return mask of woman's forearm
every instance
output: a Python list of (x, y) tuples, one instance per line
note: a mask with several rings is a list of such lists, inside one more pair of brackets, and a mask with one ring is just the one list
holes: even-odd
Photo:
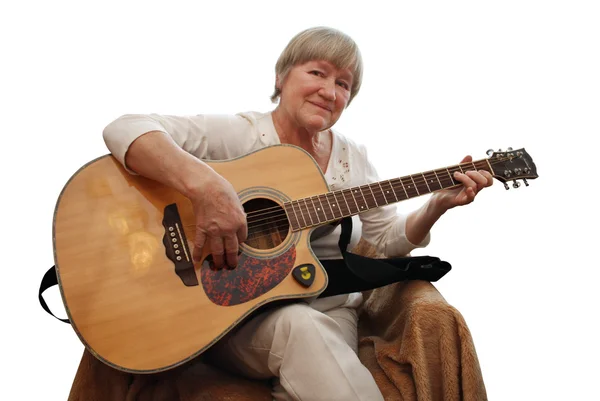
[(433, 226), (445, 212), (442, 208), (437, 205), (435, 194), (420, 208), (413, 211), (407, 216), (406, 227), (406, 236), (409, 241), (414, 244), (420, 244), (425, 238)]
[(129, 147), (125, 156), (125, 163), (128, 168), (136, 173), (161, 183), (175, 189), (189, 198), (195, 196), (202, 183), (215, 173), (208, 165), (179, 147), (170, 136), (160, 131), (151, 131), (137, 138)]

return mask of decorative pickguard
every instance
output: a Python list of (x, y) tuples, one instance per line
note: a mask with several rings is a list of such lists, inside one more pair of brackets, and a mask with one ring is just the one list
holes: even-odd
[(269, 259), (256, 258), (244, 254), (240, 254), (238, 266), (233, 269), (224, 268), (220, 270), (210, 269), (208, 261), (204, 262), (201, 271), (201, 279), (204, 290), (209, 299), (214, 303), (221, 306), (232, 306), (247, 302), (268, 292), (285, 279), (292, 269), (296, 258), (296, 251), (295, 246), (291, 246), (287, 251), (280, 255)]

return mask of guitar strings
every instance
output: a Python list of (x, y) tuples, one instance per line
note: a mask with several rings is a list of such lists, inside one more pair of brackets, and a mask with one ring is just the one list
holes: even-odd
[[(265, 230), (252, 231), (251, 233), (249, 230), (248, 236), (245, 242), (252, 240), (256, 240), (262, 238), (270, 237), (274, 232), (270, 227)], [(276, 229), (283, 237), (286, 237), (289, 231), (289, 225), (278, 225), (272, 229)], [(264, 233), (266, 234), (256, 235), (260, 233)]]
[[(289, 223), (286, 212), (279, 206), (275, 206), (273, 207), (267, 208), (247, 213), (248, 219), (248, 228), (261, 228), (264, 226), (271, 226), (275, 223), (285, 221), (285, 224), (275, 224), (275, 228), (281, 231), (282, 230), (289, 227)], [(338, 217), (332, 212), (332, 219), (321, 222), (317, 212), (314, 220), (313, 219), (313, 214), (308, 208), (303, 211), (299, 204), (299, 213), (302, 217), (306, 227), (318, 225), (337, 220), (349, 214), (354, 214), (351, 209), (345, 194), (341, 191), (347, 206), (347, 214), (343, 209), (345, 208), (338, 208), (337, 210), (341, 212), (342, 216)], [(409, 185), (407, 188), (412, 189), (416, 190), (418, 195), (420, 195), (417, 187), (422, 187), (425, 183), (430, 192), (431, 192), (430, 188), (426, 181), (427, 176), (431, 177), (435, 176), (439, 181), (439, 178), (434, 170), (419, 174), (417, 177), (412, 176), (410, 177), (416, 186), (412, 188)], [(387, 205), (388, 203), (382, 188), (381, 188), (382, 192), (377, 191), (377, 196), (368, 185), (358, 187), (361, 188), (365, 187), (369, 188), (376, 205)], [(469, 168), (476, 168), (475, 163), (480, 163), (490, 161), (490, 164), (497, 164), (509, 159), (498, 158), (496, 159), (486, 159), (474, 162), (463, 163), (463, 164), (457, 166), (469, 166)], [(403, 186), (402, 179), (393, 179), (388, 181), (395, 193), (398, 190), (393, 186)], [(303, 199), (307, 204), (306, 199), (310, 200), (314, 208), (314, 203), (313, 198), (319, 196), (314, 196), (312, 197)], [(458, 187), (462, 185), (461, 182), (450, 187), (446, 187), (447, 188)], [(265, 230), (252, 231), (255, 233), (264, 232)], [(367, 204), (366, 200), (361, 189), (361, 195)], [(394, 180), (401, 182), (394, 184), (390, 182)], [(408, 198), (398, 199), (397, 201), (407, 200)], [(459, 171), (456, 167), (451, 167), (451, 169), (455, 169), (455, 171)], [(304, 216), (304, 211), (308, 215), (308, 219)], [(464, 169), (460, 171), (473, 171), (473, 170)], [(386, 183), (382, 180), (379, 184), (380, 188), (382, 183)], [(358, 204), (355, 199), (354, 202), (358, 208)], [(301, 223), (299, 218), (295, 216), (299, 223)], [(185, 227), (196, 226), (194, 225), (186, 225)], [(272, 227), (268, 227), (268, 231), (270, 231)], [(297, 211), (293, 208), (294, 214)], [(406, 187), (402, 189), (406, 192)], [(445, 177), (444, 182), (448, 179)], [(435, 184), (435, 180), (431, 181)], [(326, 212), (324, 214), (327, 219)], [(317, 220), (316, 224), (313, 222)], [(403, 178), (407, 179), (408, 177)]]
[[(447, 178), (439, 177), (438, 172), (433, 170), (417, 175), (396, 179), (385, 181), (377, 182), (379, 188), (370, 186), (373, 184), (357, 187), (361, 192), (359, 199), (362, 197), (363, 204), (370, 210), (368, 198), (373, 198), (377, 207), (405, 200), (415, 196), (412, 193), (415, 190), (418, 196), (444, 189), (461, 187), (462, 183), (458, 182), (454, 185), (446, 186), (448, 177), (455, 183), (454, 179), (450, 174)], [(344, 202), (339, 201), (333, 192), (333, 199), (341, 206), (337, 210), (343, 214), (340, 217), (336, 216), (330, 204), (332, 218), (329, 218), (324, 209), (320, 214), (317, 210), (322, 210), (318, 208), (315, 209), (314, 198), (320, 201), (318, 196), (302, 199), (305, 203), (304, 208), (299, 201), (296, 209), (292, 204), (292, 211), (299, 224), (303, 224), (298, 215), (301, 216), (305, 227), (308, 227), (323, 223), (320, 218), (321, 214), (326, 218), (325, 222), (329, 221), (333, 221), (346, 216), (362, 212), (367, 210), (360, 210), (359, 205), (351, 191), (349, 194), (348, 189), (344, 189), (338, 192), (343, 197)], [(460, 171), (470, 171), (477, 170), (477, 164), (485, 163), (486, 160), (474, 161), (476, 162), (463, 163), (464, 169), (460, 168)], [(509, 159), (507, 158), (499, 158), (490, 160), (490, 165), (495, 165)], [(397, 193), (403, 193), (399, 189), (400, 187), (408, 197), (399, 199)], [(386, 195), (384, 187), (389, 187), (394, 191), (393, 198), (388, 190)], [(448, 175), (451, 170), (459, 171), (457, 167), (446, 168)], [(365, 197), (362, 189), (366, 187), (366, 193), (371, 193), (369, 197)], [(412, 186), (405, 182), (409, 177), (414, 185)], [(356, 213), (352, 211), (351, 203), (357, 207)], [(317, 224), (314, 223), (313, 216), (317, 220)], [(411, 196), (408, 196), (408, 191), (411, 192)], [(426, 182), (430, 180), (431, 186)], [(263, 216), (268, 215), (268, 213), (263, 213)], [(342, 205), (346, 202), (346, 208)], [(427, 190), (423, 191), (426, 185)], [(347, 195), (352, 195), (352, 199)], [(437, 188), (438, 184), (442, 186)], [(312, 208), (309, 206), (312, 202)], [(328, 202), (328, 198), (324, 199)], [(434, 188), (432, 192), (431, 187)], [(304, 215), (307, 214), (308, 218)]]
[[(404, 180), (412, 179), (410, 180), (415, 182), (415, 186), (422, 186), (424, 183), (428, 188), (427, 179), (431, 179), (434, 184), (437, 180), (444, 181), (448, 178), (438, 176), (440, 175), (436, 172), (443, 170), (444, 169), (432, 170), (410, 176), (395, 178), (388, 180), (381, 181), (379, 184), (383, 183), (385, 185), (386, 181), (390, 183), (393, 181), (399, 181), (391, 186), (404, 184)], [(492, 164), (498, 164), (510, 159), (508, 158), (498, 158), (496, 159), (485, 159), (473, 162), (463, 163), (455, 166), (451, 166), (445, 169), (447, 171), (453, 170), (457, 171), (475, 171), (467, 169), (469, 168), (474, 168), (477, 170), (475, 163), (482, 164), (488, 161)], [(268, 208), (248, 212), (247, 215), (249, 217), (266, 212), (270, 210), (277, 210), (281, 209), (280, 205)], [(334, 200), (336, 194), (347, 195), (342, 193), (351, 189), (349, 188), (322, 194), (326, 196), (329, 195), (334, 196)], [(300, 199), (296, 200), (296, 202), (309, 200), (314, 203), (313, 198), (319, 199), (319, 194), (308, 198)], [(378, 183), (368, 184), (357, 187), (362, 190), (363, 188), (371, 190), (371, 185), (378, 184)], [(468, 166), (466, 170), (461, 170), (463, 166)], [(456, 180), (454, 178), (449, 176), (452, 181)], [(446, 175), (445, 172), (440, 174)], [(457, 183), (458, 186), (463, 184)], [(434, 176), (436, 180), (432, 180)]]
[[(259, 210), (252, 213), (256, 216), (248, 216), (251, 217), (264, 217), (262, 218), (252, 220), (250, 217), (248, 220), (248, 225), (250, 226), (261, 227), (261, 223), (257, 225), (257, 223), (265, 221), (269, 224), (280, 221), (287, 221), (287, 214), (278, 206), (273, 207)], [(304, 212), (299, 204), (299, 213), (303, 218), (305, 226), (309, 227), (312, 226), (325, 223), (320, 221), (318, 213), (316, 215), (317, 224), (314, 223), (313, 218), (312, 220), (313, 215), (308, 208)], [(372, 190), (371, 191), (377, 207), (381, 201), (382, 204), (387, 204), (388, 202), (383, 192), (376, 194), (375, 196)], [(423, 183), (427, 184), (426, 183), (425, 179), (418, 176), (416, 181), (413, 176), (412, 182), (414, 180), (416, 187), (422, 186)], [(344, 196), (347, 206), (348, 213), (342, 210), (342, 216), (338, 217), (340, 218), (347, 214), (354, 214), (351, 209), (345, 196)], [(339, 219), (332, 210), (332, 219), (327, 221), (334, 221)], [(464, 163), (464, 165), (475, 167), (474, 163), (480, 163), (476, 162)], [(303, 213), (306, 212), (309, 217), (307, 220)], [(423, 173), (422, 175), (433, 173), (433, 171)], [(312, 198), (308, 198), (314, 206), (314, 202)], [(283, 219), (273, 220), (274, 218), (278, 218), (283, 216)], [(390, 186), (396, 191), (393, 184)], [(418, 188), (414, 188), (417, 192), (419, 194)], [(457, 187), (461, 185), (460, 183), (455, 185)], [(496, 163), (493, 164), (497, 164), (496, 160), (492, 160)], [(429, 193), (431, 191), (428, 185)], [(265, 219), (264, 216), (269, 216)], [(296, 215), (297, 220), (300, 222)], [(419, 184), (416, 184), (418, 180)], [(354, 204), (357, 204), (356, 200)], [(247, 214), (250, 215), (252, 212)], [(357, 209), (357, 214), (359, 211)], [(328, 217), (325, 215), (326, 219)], [(383, 188), (380, 189), (383, 191)], [(343, 209), (341, 208), (337, 210)], [(363, 197), (364, 200), (364, 194)]]
[[(372, 192), (371, 185), (378, 184), (382, 187), (381, 182), (383, 185), (391, 185), (395, 192), (397, 190), (396, 186), (401, 186), (405, 192), (407, 188), (411, 189), (410, 185), (404, 186), (404, 181), (411, 177), (411, 181), (414, 181), (416, 188), (412, 187), (417, 191), (417, 195), (421, 195), (417, 189), (425, 184), (429, 190), (430, 186), (426, 183), (429, 178), (435, 187), (435, 181), (441, 182), (442, 181), (446, 182), (447, 178), (439, 176), (436, 172), (437, 170), (431, 170), (417, 175), (391, 179), (387, 181), (390, 184), (386, 184), (386, 179), (378, 183), (368, 184), (356, 187), (362, 192), (363, 188)], [(279, 212), (282, 210), (281, 206), (275, 206), (246, 213), (249, 219), (255, 217), (263, 217), (275, 212)], [(342, 195), (347, 202), (346, 196), (349, 194), (343, 192), (351, 190), (349, 188), (341, 190), (323, 194), (325, 196), (329, 195), (334, 197), (335, 201), (337, 202), (336, 194)], [(449, 167), (458, 171), (457, 167), (461, 166), (476, 167), (474, 163), (480, 163), (485, 162), (490, 159), (485, 159), (479, 161), (464, 163), (455, 167)], [(295, 200), (298, 202), (302, 199), (306, 204), (308, 199), (314, 205), (314, 198), (319, 199), (320, 195), (316, 195), (307, 198)], [(497, 164), (506, 160), (509, 158), (504, 159), (500, 158), (498, 159), (493, 159), (490, 164)], [(460, 182), (454, 185), (443, 189), (446, 189), (462, 185)], [(397, 199), (398, 202), (409, 198), (405, 198), (403, 199)], [(301, 205), (299, 205), (299, 211), (302, 213)], [(448, 176), (453, 181), (454, 181), (454, 177)], [(374, 200), (378, 200), (382, 200), (379, 197)], [(463, 171), (474, 171), (466, 169)], [(294, 212), (296, 210), (291, 205)], [(269, 216), (266, 218), (274, 217), (276, 216)], [(392, 183), (392, 181), (397, 181), (396, 183)], [(432, 177), (436, 178), (434, 181)], [(286, 213), (279, 213), (280, 215)], [(446, 170), (449, 172), (448, 167)], [(363, 199), (364, 195), (362, 195)]]

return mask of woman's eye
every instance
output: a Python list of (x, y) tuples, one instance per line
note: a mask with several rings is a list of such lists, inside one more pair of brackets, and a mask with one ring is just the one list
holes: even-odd
[(338, 85), (342, 86), (344, 89), (348, 90), (350, 89), (348, 84), (347, 83), (342, 81), (338, 81)]
[(312, 70), (314, 71), (310, 71), (310, 73), (316, 76), (322, 76), (322, 73), (321, 72), (317, 70)]

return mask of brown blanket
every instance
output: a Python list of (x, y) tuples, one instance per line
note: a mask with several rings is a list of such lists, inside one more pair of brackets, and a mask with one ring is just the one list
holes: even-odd
[[(449, 305), (431, 283), (422, 281), (410, 281), (381, 288), (365, 293), (365, 301), (359, 313), (359, 356), (364, 365), (371, 371), (386, 400), (410, 401), (453, 400), (477, 401), (488, 400), (472, 338), (463, 317), (456, 309)], [(98, 361), (85, 350), (71, 390), (69, 401), (223, 401), (227, 400), (246, 401), (271, 401), (269, 383), (237, 377), (206, 364), (199, 358), (191, 363), (166, 372), (152, 375), (137, 375), (120, 372)]]

